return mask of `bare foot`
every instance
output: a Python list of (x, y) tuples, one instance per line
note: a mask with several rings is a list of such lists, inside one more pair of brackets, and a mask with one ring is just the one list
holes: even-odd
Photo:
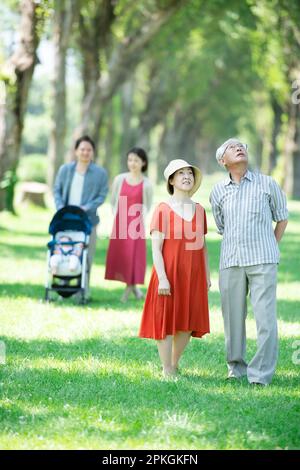
[(130, 294), (133, 290), (132, 286), (128, 286), (125, 290), (120, 300), (121, 300), (122, 303), (126, 303)]
[(144, 299), (144, 294), (138, 287), (134, 286), (133, 288), (133, 292), (136, 298), (137, 299), (139, 300)]
[(168, 368), (163, 368), (163, 376), (167, 378), (174, 377), (176, 377), (177, 373), (176, 375), (176, 370), (172, 367)]

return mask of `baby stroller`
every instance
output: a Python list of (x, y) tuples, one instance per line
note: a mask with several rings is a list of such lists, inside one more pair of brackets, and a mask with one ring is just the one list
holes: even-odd
[[(50, 302), (50, 292), (56, 292), (62, 297), (66, 298), (78, 293), (80, 298), (80, 303), (84, 304), (87, 300), (87, 292), (89, 269), (87, 259), (87, 250), (89, 242), (89, 238), (92, 228), (91, 223), (86, 213), (80, 207), (69, 205), (64, 207), (56, 212), (51, 221), (49, 227), (49, 232), (52, 236), (52, 240), (47, 244), (48, 248), (47, 257), (47, 274), (45, 288), (45, 300)], [(80, 257), (80, 261), (75, 271), (70, 271), (69, 265), (67, 261), (67, 256), (64, 256), (64, 261), (60, 263), (56, 272), (53, 275), (50, 268), (50, 259), (58, 242), (61, 237), (66, 237), (73, 241), (68, 241), (68, 246), (81, 244), (82, 250)]]

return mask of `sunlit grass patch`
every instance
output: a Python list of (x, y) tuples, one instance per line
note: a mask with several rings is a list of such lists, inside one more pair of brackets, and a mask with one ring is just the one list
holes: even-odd
[[(182, 359), (178, 379), (163, 379), (155, 341), (137, 338), (143, 302), (132, 299), (124, 306), (120, 301), (124, 285), (104, 280), (105, 257), (108, 241), (104, 236), (107, 217), (111, 217), (107, 206), (102, 210), (102, 237), (98, 241), (96, 260), (92, 275), (92, 303), (82, 307), (73, 299), (63, 300), (58, 297), (49, 304), (43, 303), (45, 275), (47, 232), (51, 211), (29, 208), (16, 217), (6, 213), (0, 214), (0, 290), (1, 340), (5, 346), (5, 361), (0, 366), (0, 448), (9, 449), (300, 449), (300, 421), (299, 365), (296, 360), (296, 341), (300, 339), (299, 313), (300, 283), (300, 204), (293, 201), (291, 205), (291, 220), (281, 246), (282, 257), (278, 279), (278, 320), (280, 340), (280, 352), (277, 370), (272, 384), (264, 388), (252, 388), (245, 379), (235, 382), (225, 381), (226, 373), (223, 326), (218, 287), (218, 268), (219, 238), (215, 232), (211, 212), (207, 210), (209, 225), (208, 244), (212, 275), (212, 288), (209, 294), (211, 333), (202, 339), (192, 339)], [(251, 358), (256, 348), (256, 325), (250, 307), (247, 322), (247, 358)], [(200, 196), (207, 207), (209, 184), (205, 182)], [(147, 283), (151, 272), (151, 255), (149, 251), (148, 256)]]

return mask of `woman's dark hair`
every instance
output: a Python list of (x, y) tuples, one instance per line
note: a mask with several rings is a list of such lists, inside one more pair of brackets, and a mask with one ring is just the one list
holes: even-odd
[[(176, 171), (171, 175), (169, 176), (168, 181), (168, 187), (170, 191), (171, 196), (174, 192), (174, 186), (170, 184), (170, 179), (173, 178), (176, 172)], [(195, 180), (195, 171), (193, 167), (191, 167), (189, 168), (193, 171), (192, 172)], [(177, 170), (178, 171), (181, 169)]]
[(83, 142), (89, 142), (93, 148), (94, 152), (95, 150), (95, 144), (91, 137), (87, 136), (89, 135), (85, 135), (76, 140), (75, 145), (75, 151), (78, 148), (82, 141)]
[(148, 167), (148, 158), (147, 154), (144, 149), (137, 147), (132, 147), (127, 153), (127, 158), (130, 153), (136, 154), (141, 160), (142, 160), (144, 164), (142, 168), (142, 172), (146, 172)]

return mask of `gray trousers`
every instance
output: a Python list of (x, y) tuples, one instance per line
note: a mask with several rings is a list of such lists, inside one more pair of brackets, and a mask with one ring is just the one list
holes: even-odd
[[(225, 342), (228, 371), (228, 377), (239, 377), (247, 375), (249, 382), (258, 382), (269, 385), (274, 374), (278, 355), (278, 335), (277, 330), (276, 307), (277, 264), (261, 264), (247, 267), (233, 267), (221, 270), (219, 280), (225, 336)], [(257, 351), (248, 365), (246, 362), (246, 328), (245, 324), (247, 313), (247, 295), (249, 291), (257, 328)]]

